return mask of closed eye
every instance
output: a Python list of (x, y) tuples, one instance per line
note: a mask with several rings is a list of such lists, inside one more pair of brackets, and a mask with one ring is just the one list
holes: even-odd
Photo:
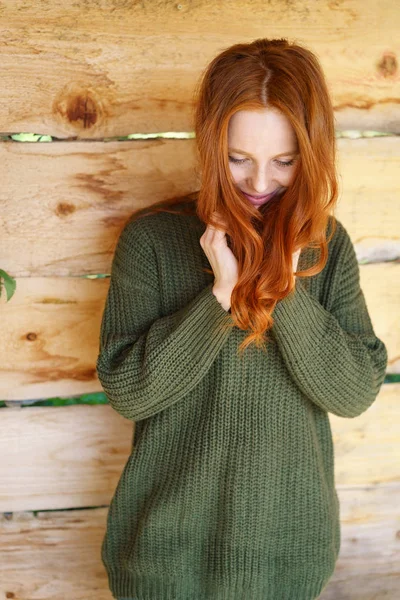
[(228, 156), (229, 161), (234, 162), (232, 163), (239, 164), (243, 163), (248, 159), (236, 159), (230, 156)]
[[(288, 167), (294, 164), (294, 159), (291, 160), (286, 162), (276, 159), (276, 163), (281, 167)], [(228, 156), (229, 161), (235, 164), (241, 164), (245, 163), (248, 159), (236, 159), (230, 156)]]
[(286, 167), (290, 166), (294, 163), (294, 159), (291, 160), (286, 162), (282, 161), (280, 161), (277, 159), (276, 161), (279, 166)]

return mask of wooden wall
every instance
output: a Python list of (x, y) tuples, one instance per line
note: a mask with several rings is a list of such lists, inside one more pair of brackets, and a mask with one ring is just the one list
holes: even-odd
[[(37, 600), (111, 600), (100, 556), (108, 505), (132, 446), (132, 424), (103, 403), (57, 406), (29, 405), (31, 401), (56, 397), (69, 398), (102, 391), (95, 369), (100, 325), (109, 279), (86, 277), (109, 272), (117, 238), (128, 215), (136, 208), (170, 196), (199, 189), (195, 174), (195, 139), (118, 140), (131, 133), (191, 132), (192, 91), (202, 70), (217, 53), (237, 41), (251, 41), (259, 37), (289, 37), (309, 46), (321, 58), (335, 106), (342, 190), (337, 213), (351, 235), (360, 262), (361, 282), (377, 335), (386, 342), (389, 354), (388, 376), (375, 403), (357, 419), (343, 419), (330, 415), (335, 444), (337, 488), (341, 504), (342, 546), (335, 574), (321, 596), (322, 600), (384, 600), (400, 597), (399, 446), (400, 357), (400, 200), (399, 196), (400, 128), (400, 79), (398, 70), (400, 14), (396, 0), (274, 1), (142, 1), (96, 0), (67, 4), (5, 0), (0, 9), (0, 53), (2, 80), (0, 92), (0, 158), (2, 181), (0, 188), (0, 267), (17, 280), (16, 293), (7, 304), (4, 292), (0, 298), (1, 331), (0, 358), (0, 399), (7, 403), (0, 411), (1, 438), (0, 487), (0, 599)], [(53, 137), (53, 143), (17, 143), (11, 134), (30, 131)], [(350, 136), (348, 131), (386, 131), (385, 137)]]

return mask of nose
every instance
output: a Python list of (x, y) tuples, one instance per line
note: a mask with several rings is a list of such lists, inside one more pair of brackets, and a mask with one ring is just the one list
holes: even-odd
[(253, 190), (255, 194), (260, 195), (267, 194), (272, 191), (272, 178), (267, 168), (262, 169), (260, 168), (256, 168), (250, 177), (247, 183), (249, 189)]

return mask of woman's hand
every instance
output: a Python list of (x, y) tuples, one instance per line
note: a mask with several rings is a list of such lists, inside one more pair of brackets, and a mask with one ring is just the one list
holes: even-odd
[(217, 229), (209, 224), (200, 239), (200, 244), (209, 261), (215, 276), (214, 285), (212, 290), (217, 299), (226, 311), (230, 310), (231, 302), (231, 295), (238, 279), (238, 262), (233, 253), (228, 246), (226, 236), (226, 224), (218, 213), (213, 214), (221, 225)]
[[(209, 224), (200, 239), (200, 244), (209, 261), (215, 276), (213, 292), (224, 309), (228, 311), (231, 305), (231, 295), (238, 279), (238, 262), (234, 255), (227, 244), (226, 233), (226, 224), (218, 213), (213, 214), (221, 225), (217, 229)], [(293, 272), (296, 271), (301, 250), (293, 253)], [(296, 277), (293, 275), (294, 282)]]

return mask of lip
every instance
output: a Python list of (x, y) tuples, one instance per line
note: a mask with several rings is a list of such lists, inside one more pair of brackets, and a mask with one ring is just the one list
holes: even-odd
[(262, 204), (267, 201), (268, 201), (278, 193), (279, 189), (277, 188), (275, 191), (267, 195), (259, 197), (255, 196), (253, 196), (244, 192), (243, 192), (246, 197), (254, 204)]

